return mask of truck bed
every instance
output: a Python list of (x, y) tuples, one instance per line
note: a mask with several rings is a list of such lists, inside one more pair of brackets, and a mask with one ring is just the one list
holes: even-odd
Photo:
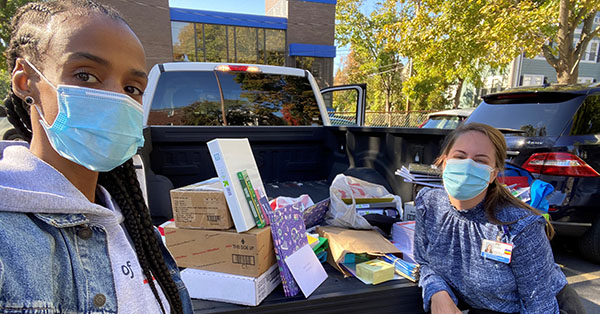
[[(431, 164), (439, 152), (442, 140), (449, 130), (315, 126), (305, 127), (212, 127), (154, 126), (144, 129), (146, 144), (141, 153), (145, 168), (149, 206), (155, 222), (163, 221), (172, 216), (169, 190), (214, 177), (216, 173), (206, 143), (215, 138), (248, 138), (263, 181), (269, 197), (283, 196), (296, 197), (304, 193), (309, 194), (316, 203), (329, 196), (329, 185), (337, 174), (344, 173), (384, 185), (393, 193), (402, 197), (403, 201), (411, 200), (413, 193), (412, 184), (404, 183), (394, 172), (403, 165), (416, 162)], [(283, 313), (308, 313), (315, 312), (338, 313), (362, 312), (393, 313), (423, 313), (421, 291), (416, 285), (406, 280), (391, 281), (374, 286), (366, 285), (355, 278), (346, 278), (331, 266), (325, 264), (329, 277), (307, 300), (302, 296), (285, 299), (281, 285), (257, 307), (245, 307), (225, 303), (193, 300), (195, 311), (199, 313), (242, 312)]]

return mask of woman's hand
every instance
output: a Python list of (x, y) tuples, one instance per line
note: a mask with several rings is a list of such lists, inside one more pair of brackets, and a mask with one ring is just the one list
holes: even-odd
[(434, 314), (463, 314), (457, 307), (454, 302), (446, 291), (442, 290), (434, 294), (431, 298), (431, 313)]

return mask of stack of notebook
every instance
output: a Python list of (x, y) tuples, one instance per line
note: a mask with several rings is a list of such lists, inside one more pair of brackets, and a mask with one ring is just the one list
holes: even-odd
[(395, 174), (404, 178), (404, 182), (407, 182), (420, 185), (433, 187), (438, 188), (442, 188), (441, 170), (432, 165), (416, 164), (409, 164), (409, 167), (402, 166), (402, 168), (396, 170)]
[(395, 273), (411, 281), (416, 282), (419, 278), (419, 265), (405, 261), (391, 254), (385, 254), (380, 257), (383, 261), (385, 261), (393, 265), (395, 269)]

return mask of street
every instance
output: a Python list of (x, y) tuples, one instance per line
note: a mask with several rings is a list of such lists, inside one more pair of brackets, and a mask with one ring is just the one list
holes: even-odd
[(568, 281), (579, 294), (586, 309), (588, 314), (593, 314), (600, 313), (600, 265), (586, 261), (577, 254), (576, 252), (567, 245), (574, 242), (567, 239), (559, 239), (553, 242), (553, 248), (556, 262), (560, 265), (567, 278)]

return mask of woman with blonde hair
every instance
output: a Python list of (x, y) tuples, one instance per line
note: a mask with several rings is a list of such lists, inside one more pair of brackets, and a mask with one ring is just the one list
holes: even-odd
[(417, 212), (415, 242), (415, 259), (422, 266), (419, 284), (423, 290), (424, 309), (433, 313), (461, 313), (458, 306), (470, 308), (470, 313), (560, 313), (585, 313), (574, 289), (568, 286), (565, 276), (555, 263), (549, 240), (553, 234), (552, 226), (538, 211), (512, 196), (496, 177), (503, 171), (506, 157), (506, 145), (503, 135), (493, 127), (477, 123), (470, 123), (461, 126), (448, 135), (436, 165), (443, 170), (443, 189), (425, 188), (418, 193), (416, 200)]

